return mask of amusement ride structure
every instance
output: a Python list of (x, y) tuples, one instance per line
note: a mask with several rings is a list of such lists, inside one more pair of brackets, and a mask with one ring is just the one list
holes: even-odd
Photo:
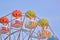
[[(0, 18), (0, 24), (2, 24), (2, 26), (0, 28), (0, 40), (58, 40), (57, 36), (55, 34), (51, 28), (47, 19), (45, 18), (41, 18), (37, 17), (35, 11), (31, 10), (29, 10), (25, 13), (21, 13), (23, 12), (19, 10), (14, 10), (13, 12), (4, 16)], [(5, 37), (3, 36), (1, 35), (5, 35)]]

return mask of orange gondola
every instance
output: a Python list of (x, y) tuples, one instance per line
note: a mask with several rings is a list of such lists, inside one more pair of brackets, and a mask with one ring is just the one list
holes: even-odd
[(1, 34), (5, 34), (9, 32), (10, 32), (9, 28), (4, 26), (3, 27), (2, 26), (0, 30)]
[(7, 24), (9, 20), (8, 19), (7, 17), (2, 17), (0, 21), (2, 24)]
[(44, 31), (37, 34), (39, 34), (38, 37), (41, 38), (47, 38), (51, 37), (51, 35), (50, 31), (46, 30), (42, 30)]
[(25, 27), (29, 29), (33, 29), (37, 27), (37, 22), (35, 21), (31, 21), (27, 23), (26, 23)]
[(24, 22), (20, 20), (16, 20), (14, 21), (13, 21), (11, 26), (17, 28), (18, 28), (22, 27), (23, 23)]
[(43, 32), (45, 37), (47, 38), (51, 36), (51, 34), (48, 30), (44, 30)]
[(16, 18), (18, 18), (22, 16), (22, 12), (19, 10), (15, 10), (12, 12), (12, 16)]

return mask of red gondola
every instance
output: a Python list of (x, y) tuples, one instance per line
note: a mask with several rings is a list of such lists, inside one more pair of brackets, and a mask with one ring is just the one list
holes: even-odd
[(18, 18), (22, 16), (22, 12), (19, 10), (15, 10), (12, 12), (12, 16), (16, 18)]
[(7, 24), (9, 20), (8, 19), (7, 17), (2, 17), (0, 21), (2, 24)]

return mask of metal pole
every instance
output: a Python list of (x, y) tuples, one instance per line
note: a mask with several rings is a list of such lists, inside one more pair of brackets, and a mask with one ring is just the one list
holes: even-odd
[[(9, 26), (10, 26), (10, 30), (9, 34), (11, 34), (11, 28), (12, 20), (11, 23)], [(11, 36), (9, 36), (9, 40), (11, 40)], [(12, 19), (12, 14), (11, 16), (11, 21)]]
[(2, 40), (2, 37), (0, 32), (0, 40)]
[(20, 30), (19, 33), (17, 40), (20, 40)]

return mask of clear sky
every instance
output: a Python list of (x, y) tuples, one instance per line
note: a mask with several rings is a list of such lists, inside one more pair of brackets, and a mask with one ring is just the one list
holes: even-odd
[(11, 12), (16, 9), (22, 10), (22, 12), (26, 12), (27, 10), (31, 10), (31, 9), (35, 10), (36, 13), (38, 17), (43, 18), (47, 18), (49, 20), (51, 27), (55, 33), (58, 37), (60, 40), (60, 0), (0, 0), (0, 17), (10, 13)]

